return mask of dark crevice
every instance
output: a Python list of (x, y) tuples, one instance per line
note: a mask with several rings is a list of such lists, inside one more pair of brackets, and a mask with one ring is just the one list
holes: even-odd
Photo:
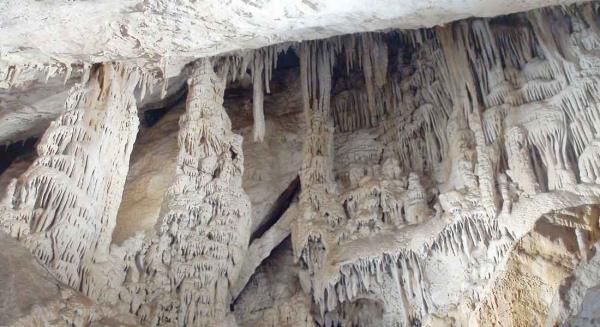
[(259, 272), (264, 271), (265, 265), (272, 264), (274, 259), (276, 260), (278, 255), (281, 255), (281, 252), (289, 248), (290, 254), (292, 248), (291, 235), (289, 235), (281, 241), (279, 244), (274, 247), (268, 257), (263, 260), (256, 268), (254, 272), (248, 281), (240, 291), (236, 298), (231, 301), (230, 306), (231, 311), (234, 311), (236, 306), (241, 298), (243, 297), (245, 292), (248, 290), (248, 286), (253, 285), (252, 280)]
[(30, 138), (23, 141), (13, 143), (6, 146), (0, 146), (0, 174), (2, 174), (18, 157), (26, 155), (31, 153), (35, 150), (35, 146), (39, 138)]
[(182, 87), (173, 94), (167, 97), (161, 101), (156, 103), (145, 105), (140, 111), (142, 112), (140, 117), (141, 125), (145, 127), (152, 127), (157, 123), (166, 115), (168, 111), (185, 101), (187, 96), (188, 88), (186, 82)]
[(282, 52), (278, 54), (276, 69), (277, 70), (281, 70), (286, 69), (295, 68), (300, 66), (300, 61), (298, 56), (293, 49), (289, 49), (288, 51)]
[(251, 242), (260, 237), (274, 225), (281, 217), (289, 207), (293, 200), (295, 196), (299, 193), (300, 189), (300, 181), (298, 175), (290, 184), (282, 194), (278, 197), (266, 218), (256, 230), (255, 230), (250, 239), (250, 243)]

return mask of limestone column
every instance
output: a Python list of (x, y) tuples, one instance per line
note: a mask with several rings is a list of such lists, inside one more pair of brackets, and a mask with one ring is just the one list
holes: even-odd
[(215, 72), (212, 61), (203, 59), (194, 64), (188, 82), (189, 88), (185, 114), (181, 117), (178, 141), (180, 147), (174, 184), (168, 190), (162, 206), (161, 217), (157, 225), (158, 239), (150, 251), (150, 257), (160, 262), (147, 262), (150, 271), (156, 271), (152, 284), (160, 287), (154, 304), (152, 325), (169, 325), (176, 321), (178, 326), (220, 326), (232, 323), (232, 316), (228, 317), (230, 300), (229, 287), (236, 281), (249, 240), (251, 220), (250, 200), (242, 188), (243, 162), (242, 137), (231, 132), (231, 123), (223, 106), (223, 97), (227, 80)]
[(114, 64), (104, 64), (92, 70), (88, 82), (74, 87), (66, 104), (67, 110), (49, 126), (37, 146), (38, 157), (27, 171), (19, 178), (13, 181), (0, 206), (0, 226), (12, 235), (22, 240), (41, 262), (61, 281), (75, 288), (80, 288), (82, 275), (86, 264), (106, 259), (129, 165), (129, 159), (138, 129), (138, 118), (134, 91), (139, 80), (139, 71)]

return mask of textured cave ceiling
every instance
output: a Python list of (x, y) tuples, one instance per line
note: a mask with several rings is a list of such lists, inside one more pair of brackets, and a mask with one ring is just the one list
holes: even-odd
[(3, 62), (10, 64), (61, 61), (77, 61), (96, 62), (129, 58), (202, 57), (239, 49), (255, 48), (281, 42), (323, 38), (336, 35), (393, 28), (408, 29), (428, 27), (467, 17), (489, 17), (546, 6), (576, 2), (561, 0), (428, 0), (424, 1), (402, 0), (370, 1), (367, 6), (364, 0), (333, 0), (325, 1), (303, 0), (186, 0), (182, 1), (164, 0), (141, 1), (137, 0), (64, 1), (5, 0), (0, 5), (0, 53)]
[[(408, 29), (434, 26), (467, 17), (489, 17), (551, 5), (577, 2), (572, 0), (429, 0), (425, 1), (395, 0), (372, 1), (366, 6), (364, 0), (337, 0), (323, 1), (301, 0), (208, 0), (200, 1), (144, 0), (54, 1), (20, 0), (0, 1), (0, 144), (11, 143), (38, 136), (64, 109), (63, 104), (70, 86), (80, 79), (83, 67), (92, 63), (114, 60), (135, 60), (146, 66), (155, 68), (171, 79), (167, 94), (173, 94), (184, 82), (178, 75), (185, 64), (197, 58), (243, 49), (251, 49), (282, 42), (326, 38), (334, 35), (394, 28)], [(162, 86), (156, 86), (145, 99), (140, 99), (142, 110), (145, 104), (159, 102)]]

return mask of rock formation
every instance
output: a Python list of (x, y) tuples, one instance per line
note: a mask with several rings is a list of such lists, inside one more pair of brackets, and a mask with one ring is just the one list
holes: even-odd
[(66, 112), (51, 124), (38, 144), (38, 157), (26, 172), (9, 185), (1, 207), (3, 228), (14, 237), (22, 240), (31, 250), (63, 283), (78, 288), (82, 281), (82, 276), (89, 263), (106, 260), (127, 173), (130, 155), (138, 128), (137, 109), (133, 92), (138, 83), (137, 72), (119, 65), (105, 64), (93, 71), (86, 83), (74, 87), (66, 105)]
[[(25, 294), (4, 306), (6, 324), (137, 324), (145, 326), (381, 326), (597, 325), (598, 243), (600, 235), (600, 3), (587, 2), (487, 18), (468, 18), (429, 28), (365, 31), (300, 42), (281, 38), (266, 47), (185, 57), (140, 60), (120, 60), (76, 66), (81, 83), (66, 80), (69, 91), (64, 110), (37, 140), (37, 154), (19, 156), (6, 146), (6, 161), (14, 164), (1, 175), (0, 228), (16, 240), (0, 234), (0, 243), (19, 242), (18, 254), (28, 266), (9, 256), (10, 269), (0, 268), (0, 278), (26, 268), (33, 272), (9, 283), (40, 285), (40, 299)], [(6, 74), (7, 92), (24, 77), (13, 65)], [(172, 13), (167, 1), (145, 2), (155, 12)], [(125, 57), (137, 52), (118, 42), (114, 43)], [(168, 60), (180, 61), (182, 69), (169, 72)], [(38, 263), (27, 262), (24, 247), (32, 253)], [(195, 9), (191, 1), (181, 17), (188, 17)], [(178, 49), (164, 50), (186, 52), (189, 39)], [(132, 36), (124, 26), (123, 37)]]

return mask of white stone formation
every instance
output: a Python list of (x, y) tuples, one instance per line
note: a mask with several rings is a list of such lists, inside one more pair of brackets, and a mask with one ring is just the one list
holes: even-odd
[(188, 97), (185, 114), (181, 116), (178, 143), (180, 148), (174, 181), (164, 195), (162, 207), (155, 234), (135, 237), (125, 242), (122, 247), (112, 247), (110, 264), (97, 267), (86, 276), (84, 293), (107, 304), (122, 300), (121, 307), (139, 317), (141, 323), (153, 326), (175, 325), (184, 326), (196, 326), (235, 325), (233, 317), (229, 315), (230, 287), (236, 282), (248, 244), (250, 233), (250, 203), (241, 186), (243, 170), (243, 155), (241, 147), (242, 138), (231, 132), (231, 124), (222, 104), (226, 80), (222, 71), (216, 72), (211, 60), (205, 59), (197, 62), (190, 69)]
[[(154, 325), (176, 324), (182, 326), (192, 325), (213, 326), (223, 323), (228, 315), (230, 299), (229, 286), (235, 282), (241, 266), (250, 234), (250, 203), (241, 186), (241, 178), (243, 171), (243, 157), (240, 137), (231, 132), (231, 123), (222, 105), (225, 82), (223, 75), (216, 73), (210, 60), (201, 60), (193, 66), (188, 82), (189, 87), (186, 113), (181, 117), (178, 143), (180, 147), (175, 180), (165, 195), (159, 221), (156, 227), (157, 233), (139, 256), (144, 255), (135, 272), (131, 271), (124, 282), (130, 291), (129, 279), (150, 294), (143, 302), (139, 302), (142, 320)], [(143, 291), (137, 290), (135, 297), (140, 296)], [(139, 312), (132, 308), (133, 313)]]
[(66, 104), (66, 112), (50, 125), (37, 146), (38, 157), (27, 171), (9, 185), (1, 206), (2, 226), (5, 231), (24, 242), (44, 265), (62, 282), (78, 289), (81, 284), (83, 275), (89, 264), (106, 260), (128, 169), (129, 158), (138, 129), (137, 109), (133, 92), (139, 81), (139, 71), (115, 64), (105, 64), (92, 71), (86, 83), (74, 87)]
[[(431, 28), (339, 35), (325, 39), (285, 43), (195, 60), (182, 71), (187, 81), (187, 100), (177, 128), (178, 155), (172, 157), (174, 172), (152, 171), (160, 181), (147, 183), (161, 193), (160, 212), (140, 219), (138, 234), (131, 236), (137, 221), (131, 214), (118, 218), (119, 203), (125, 198), (128, 213), (144, 209), (124, 184), (141, 182), (127, 179), (133, 146), (147, 147), (146, 157), (165, 158), (160, 141), (134, 144), (138, 128), (137, 102), (158, 82), (143, 68), (118, 62), (85, 66), (82, 83), (73, 86), (63, 114), (51, 124), (37, 144), (37, 157), (27, 170), (7, 186), (0, 204), (0, 227), (23, 244), (64, 288), (94, 304), (85, 308), (85, 318), (73, 320), (73, 305), (56, 302), (21, 319), (22, 324), (45, 319), (80, 325), (107, 320), (102, 317), (118, 312), (121, 318), (145, 326), (378, 326), (594, 325), (600, 263), (597, 254), (600, 235), (600, 3), (591, 2), (489, 18), (471, 18)], [(282, 177), (252, 189), (244, 180), (261, 181), (262, 176), (282, 171), (269, 166), (257, 173), (256, 166), (266, 162), (273, 165), (298, 165), (291, 175), (301, 186)], [(129, 219), (125, 240), (113, 241), (117, 219)], [(277, 198), (252, 194), (271, 187), (286, 190)], [(285, 125), (303, 126), (297, 140), (282, 132)], [(250, 199), (261, 199), (266, 210), (253, 216)], [(242, 152), (261, 146), (269, 160)], [(165, 70), (160, 85), (166, 98), (169, 94)], [(285, 69), (293, 73), (296, 83), (282, 77)], [(162, 127), (143, 126), (160, 135)], [(299, 121), (290, 112), (303, 113), (304, 122)], [(302, 101), (284, 102), (296, 93)], [(245, 175), (244, 165), (253, 168), (252, 176)], [(285, 146), (270, 150), (276, 139)], [(24, 163), (18, 162), (9, 173), (14, 174)], [(154, 231), (144, 227), (154, 220)], [(297, 161), (291, 158), (301, 145)]]

